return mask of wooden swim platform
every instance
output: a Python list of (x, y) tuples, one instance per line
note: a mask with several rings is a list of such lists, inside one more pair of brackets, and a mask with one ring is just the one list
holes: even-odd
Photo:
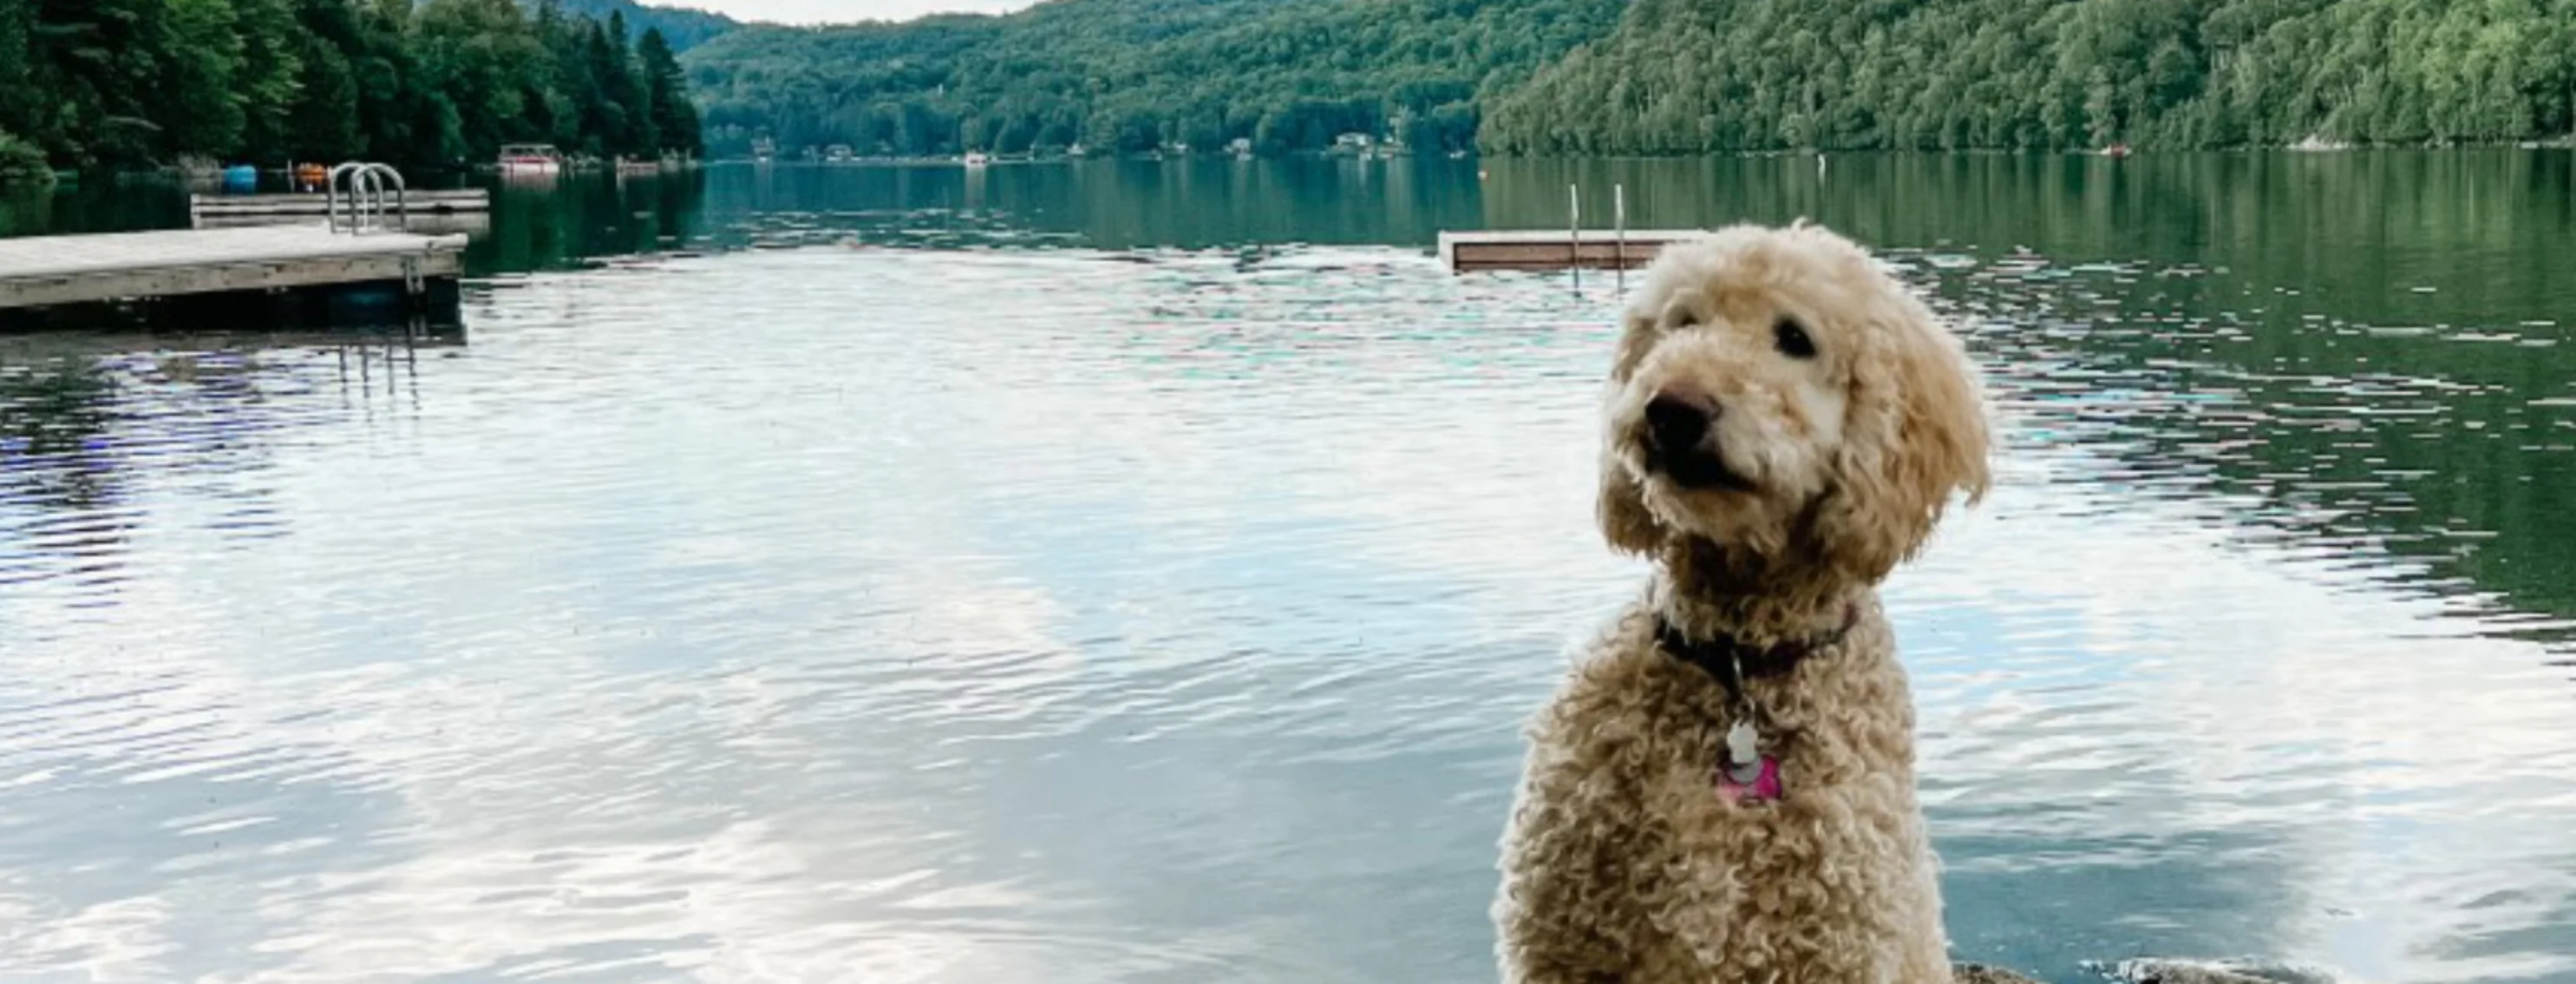
[(236, 294), (259, 295), (356, 287), (394, 291), (417, 305), (453, 304), (468, 237), (461, 235), (424, 235), (392, 231), (336, 232), (324, 224), (0, 239), (0, 312), (76, 305), (109, 304), (189, 296)]
[(1706, 235), (1699, 230), (1559, 230), (1501, 230), (1444, 232), (1439, 235), (1438, 250), (1442, 264), (1455, 273), (1486, 271), (1537, 271), (1575, 269), (1633, 269), (1649, 263), (1665, 244)]
[[(480, 238), (491, 233), (492, 214), (484, 212), (452, 212), (441, 214), (412, 214), (402, 225), (402, 231), (418, 234), (463, 234), (473, 238)], [(216, 216), (202, 215), (195, 218), (192, 225), (197, 229), (221, 229), (265, 226), (300, 225), (322, 228), (327, 220), (323, 215), (228, 215)]]
[[(216, 224), (229, 219), (287, 217), (326, 217), (330, 211), (330, 196), (323, 193), (283, 193), (275, 194), (229, 195), (190, 195), (191, 217), (201, 224)], [(489, 191), (479, 188), (470, 189), (414, 190), (404, 192), (400, 204), (413, 216), (444, 215), (487, 212), (491, 209)], [(343, 196), (340, 207), (345, 210), (351, 207), (348, 199)], [(388, 199), (384, 204), (389, 212), (393, 203)]]
[(1485, 271), (1531, 271), (1572, 270), (1595, 269), (1624, 270), (1646, 266), (1670, 243), (1704, 237), (1707, 231), (1695, 229), (1629, 230), (1626, 189), (1622, 183), (1612, 185), (1611, 229), (1586, 229), (1583, 222), (1583, 188), (1578, 184), (1568, 185), (1567, 225), (1553, 229), (1443, 231), (1437, 240), (1440, 262), (1454, 273)]

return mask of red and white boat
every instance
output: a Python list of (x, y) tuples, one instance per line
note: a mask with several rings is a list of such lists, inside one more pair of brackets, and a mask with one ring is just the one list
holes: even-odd
[(563, 157), (551, 144), (511, 144), (502, 146), (498, 159), (499, 170), (506, 175), (551, 175), (559, 173), (563, 168)]

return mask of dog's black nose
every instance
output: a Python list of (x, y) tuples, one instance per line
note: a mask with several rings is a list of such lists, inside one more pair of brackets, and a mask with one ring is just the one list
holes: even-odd
[(1645, 408), (1648, 442), (1654, 450), (1668, 454), (1688, 451), (1695, 448), (1706, 436), (1716, 411), (1676, 397), (1658, 395)]

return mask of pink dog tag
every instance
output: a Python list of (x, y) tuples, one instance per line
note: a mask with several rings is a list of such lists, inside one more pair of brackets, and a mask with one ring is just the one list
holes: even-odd
[(1738, 805), (1776, 801), (1783, 797), (1779, 760), (1769, 756), (1762, 756), (1756, 764), (1741, 766), (1722, 765), (1718, 770), (1718, 785), (1721, 793)]

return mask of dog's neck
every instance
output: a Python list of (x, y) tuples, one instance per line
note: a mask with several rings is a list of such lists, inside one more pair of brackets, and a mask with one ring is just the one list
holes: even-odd
[(1869, 583), (1855, 583), (1847, 572), (1826, 565), (1763, 558), (1703, 540), (1690, 539), (1668, 544), (1661, 552), (1649, 600), (1662, 620), (1691, 638), (1733, 637), (1747, 644), (1765, 645), (1811, 639), (1840, 631), (1854, 605), (1872, 588)]

